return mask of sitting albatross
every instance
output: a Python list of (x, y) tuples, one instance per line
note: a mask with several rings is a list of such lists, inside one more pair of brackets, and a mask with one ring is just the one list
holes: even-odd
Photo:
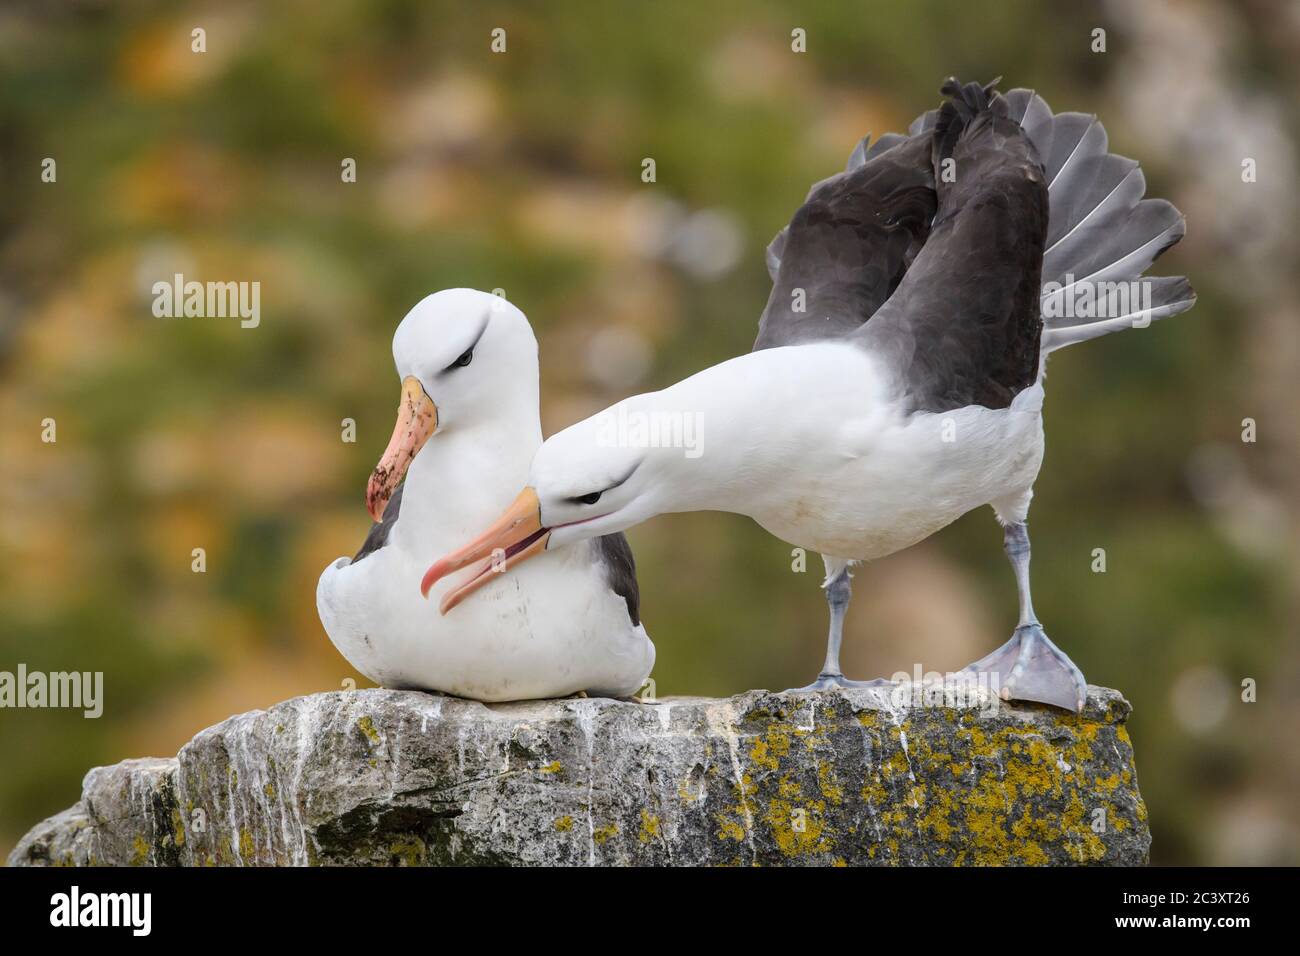
[[(818, 184), (767, 252), (774, 283), (753, 352), (714, 366), (657, 393), (638, 395), (550, 437), (533, 460), (526, 487), (506, 513), (479, 538), (431, 566), (424, 588), (500, 546), (515, 569), (532, 554), (626, 528), (660, 513), (714, 509), (747, 514), (780, 538), (823, 554), (831, 621), (825, 665), (813, 688), (849, 685), (838, 666), (841, 632), (850, 593), (850, 564), (891, 554), (923, 539), (976, 507), (991, 504), (1000, 523), (1020, 595), (1020, 622), (1007, 644), (966, 670), (993, 673), (1003, 696), (1081, 710), (1087, 685), (1075, 664), (1050, 641), (1033, 613), (1026, 514), (1045, 448), (1041, 414), (1046, 354), (1059, 348), (1186, 310), (1195, 300), (1186, 278), (1142, 278), (1144, 270), (1185, 232), (1182, 215), (1164, 200), (1143, 200), (1145, 181), (1135, 162), (1107, 153), (1107, 135), (1094, 116), (1052, 112), (1038, 95), (948, 80), (942, 107), (919, 118), (908, 132), (858, 146), (845, 171)], [(610, 447), (601, 419), (607, 415), (697, 415), (707, 437), (703, 453), (692, 459), (671, 448)], [(480, 576), (443, 598), (446, 610), (485, 581)]]
[(563, 696), (584, 690), (595, 695), (626, 696), (637, 692), (652, 669), (656, 651), (639, 619), (639, 599), (632, 555), (624, 535), (616, 533), (556, 547), (453, 620), (437, 614), (416, 590), (423, 570), (437, 556), (464, 539), (500, 511), (525, 478), (531, 458), (540, 445), (537, 343), (524, 313), (497, 295), (455, 288), (427, 296), (406, 315), (393, 337), (393, 353), (403, 392), (393, 436), (368, 484), (367, 505), (376, 522), (355, 559), (338, 558), (320, 576), (317, 593), (318, 614), (333, 644), (361, 673), (387, 687), (430, 689), (485, 701)]

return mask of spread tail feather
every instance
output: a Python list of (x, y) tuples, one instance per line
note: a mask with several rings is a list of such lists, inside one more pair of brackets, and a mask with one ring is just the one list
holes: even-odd
[(1145, 277), (1128, 282), (1099, 285), (1098, 296), (1106, 295), (1110, 303), (1102, 310), (1104, 315), (1081, 318), (1065, 315), (1050, 319), (1045, 315), (1040, 351), (1045, 354), (1067, 346), (1126, 329), (1144, 327), (1154, 321), (1186, 311), (1196, 302), (1196, 295), (1186, 277)]
[(1155, 259), (1185, 235), (1183, 215), (1165, 199), (1144, 199), (1146, 181), (1136, 162), (1109, 152), (1106, 131), (1095, 116), (1067, 112), (1054, 115), (1044, 101), (1032, 91), (1018, 89), (1005, 94), (1009, 116), (1018, 120), (1039, 152), (1049, 184), (1049, 228), (1043, 264), (1043, 353), (1186, 311), (1197, 299), (1186, 277), (1142, 277)]

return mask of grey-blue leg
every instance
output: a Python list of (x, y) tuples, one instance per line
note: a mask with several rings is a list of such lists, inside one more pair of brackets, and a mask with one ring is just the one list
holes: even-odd
[(816, 681), (798, 690), (803, 691), (823, 690), (838, 687), (865, 687), (880, 686), (890, 682), (882, 680), (862, 681), (849, 680), (843, 676), (840, 665), (840, 653), (844, 620), (851, 597), (851, 577), (847, 562), (835, 562), (826, 558), (828, 577), (825, 588), (830, 617), (825, 663)]
[(1026, 524), (1022, 521), (1005, 524), (1004, 547), (1014, 570), (1019, 595), (1020, 615), (1019, 623), (1011, 639), (991, 654), (965, 668), (965, 672), (990, 674), (995, 678), (1003, 699), (1038, 701), (1078, 712), (1082, 710), (1087, 697), (1087, 682), (1078, 667), (1048, 639), (1033, 610), (1029, 576), (1030, 542)]

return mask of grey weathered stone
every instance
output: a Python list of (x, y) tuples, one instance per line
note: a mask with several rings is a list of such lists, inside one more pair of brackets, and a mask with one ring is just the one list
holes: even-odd
[(316, 694), (232, 718), (197, 735), (175, 759), (130, 761), (88, 773), (81, 802), (28, 832), (9, 858), (10, 865), (527, 864), (1144, 864), (1150, 840), (1125, 723), (1131, 707), (1116, 691), (1093, 688), (1080, 716), (1032, 705), (900, 707), (872, 690), (831, 691), (808, 696), (753, 691), (730, 699), (672, 699), (650, 704), (596, 698), (493, 705), (414, 692), (375, 690)]

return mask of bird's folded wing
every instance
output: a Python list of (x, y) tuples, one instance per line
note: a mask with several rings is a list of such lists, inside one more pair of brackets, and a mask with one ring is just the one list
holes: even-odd
[(872, 145), (865, 139), (854, 151), (846, 170), (813, 186), (804, 204), (768, 248), (767, 258), (774, 285), (761, 319), (754, 350), (845, 337), (871, 318), (897, 286), (907, 268), (924, 243), (936, 203), (929, 133), (915, 138), (890, 133)]
[(927, 239), (891, 297), (853, 339), (883, 359), (914, 409), (939, 411), (971, 405), (1006, 408), (1017, 393), (1037, 379), (1041, 327), (1039, 304), (1042, 262), (1048, 227), (1048, 191), (1042, 160), (1018, 121), (1008, 115), (1006, 101), (987, 87), (950, 81), (943, 90), (951, 96), (930, 123), (927, 115), (917, 122), (932, 136), (938, 208)]
[(404, 486), (404, 480), (396, 489), (387, 503), (380, 522), (373, 523), (361, 547), (353, 558), (352, 563), (358, 562), (368, 555), (377, 551), (385, 546), (399, 517)]

